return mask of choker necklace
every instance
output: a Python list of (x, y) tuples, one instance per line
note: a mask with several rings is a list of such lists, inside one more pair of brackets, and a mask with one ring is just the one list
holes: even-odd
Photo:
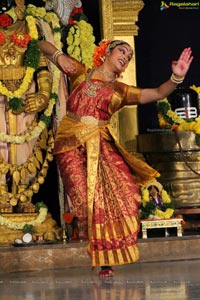
[(109, 81), (106, 81), (99, 84), (93, 84), (91, 81), (91, 79), (92, 73), (97, 69), (93, 68), (92, 68), (89, 73), (87, 77), (86, 76), (87, 89), (84, 90), (85, 94), (89, 96), (90, 97), (95, 97), (96, 95), (96, 91), (105, 85), (109, 84), (115, 81), (115, 78)]
[(96, 68), (96, 71), (103, 75), (104, 76), (110, 79), (110, 80), (114, 80), (116, 77), (116, 76), (112, 74), (113, 75), (110, 74), (106, 71), (101, 70), (100, 68)]

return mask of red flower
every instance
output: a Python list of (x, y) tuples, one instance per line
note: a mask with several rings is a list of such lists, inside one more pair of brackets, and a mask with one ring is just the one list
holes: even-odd
[(0, 32), (0, 45), (4, 44), (6, 39), (4, 33)]
[(16, 33), (12, 34), (12, 40), (17, 46), (22, 47), (26, 47), (30, 41), (31, 39), (30, 35), (28, 34), (23, 34), (21, 33), (15, 34)]
[(68, 23), (69, 24), (75, 24), (76, 22), (74, 19), (74, 17), (78, 14), (83, 14), (83, 9), (81, 6), (80, 8), (76, 7), (72, 10)]
[(69, 25), (73, 25), (76, 24), (76, 20), (75, 22), (72, 17), (70, 17), (68, 23)]
[(83, 11), (82, 7), (78, 8), (79, 7), (75, 7), (72, 12), (71, 15), (71, 17), (75, 16), (77, 14), (82, 14), (83, 12)]
[(12, 18), (8, 15), (7, 14), (3, 14), (1, 15), (0, 16), (0, 26), (5, 27), (10, 26), (13, 22)]

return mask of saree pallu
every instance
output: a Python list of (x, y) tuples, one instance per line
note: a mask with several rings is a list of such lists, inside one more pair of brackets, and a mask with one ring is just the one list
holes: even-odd
[[(145, 182), (154, 178), (158, 173), (144, 162), (128, 153), (118, 145), (112, 136), (110, 126), (107, 122), (92, 121), (92, 117), (87, 120), (79, 120), (66, 116), (61, 123), (58, 129), (55, 144), (54, 154), (64, 158), (61, 166), (63, 173), (62, 177), (66, 183), (64, 185), (79, 216), (87, 215), (89, 241), (88, 248), (88, 252), (92, 261), (92, 266), (120, 265), (136, 261), (139, 257), (139, 252), (137, 246), (137, 239), (140, 228), (138, 214), (138, 210), (140, 203), (140, 195), (138, 185), (135, 180), (139, 183)], [(131, 170), (130, 165), (134, 169), (135, 175)]]

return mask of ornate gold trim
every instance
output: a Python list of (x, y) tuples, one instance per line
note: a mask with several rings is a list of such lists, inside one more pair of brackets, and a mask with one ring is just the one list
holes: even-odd
[(100, 20), (101, 34), (102, 38), (113, 39), (113, 23), (112, 18), (113, 14), (112, 7), (112, 0), (101, 0), (100, 3), (100, 12), (101, 16)]
[[(135, 24), (138, 20), (139, 11), (145, 6), (142, 0), (100, 0), (100, 10), (101, 16), (100, 20), (101, 24), (101, 34), (103, 39), (121, 39), (127, 41), (132, 47), (134, 52), (135, 49), (134, 38), (138, 33), (138, 26)], [(136, 136), (138, 133), (137, 110), (137, 106), (131, 106), (123, 108), (119, 113), (117, 113), (113, 116), (111, 124), (119, 141), (128, 151), (135, 152), (136, 148)], [(119, 80), (131, 85), (136, 85), (136, 73), (135, 60), (134, 56), (126, 71), (123, 75), (123, 78)]]
[(101, 25), (102, 37), (111, 39), (115, 36), (128, 36), (132, 35), (133, 36), (137, 35), (138, 31), (138, 27), (135, 23), (138, 21), (138, 17), (139, 11), (143, 8), (144, 4), (142, 0), (101, 0), (100, 3), (101, 21)]

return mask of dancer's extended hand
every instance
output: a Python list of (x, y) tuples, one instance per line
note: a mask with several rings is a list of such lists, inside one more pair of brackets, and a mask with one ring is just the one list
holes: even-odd
[(191, 48), (185, 48), (181, 54), (178, 60), (172, 62), (172, 72), (175, 74), (180, 77), (184, 77), (186, 74), (188, 70), (193, 59), (192, 52)]

